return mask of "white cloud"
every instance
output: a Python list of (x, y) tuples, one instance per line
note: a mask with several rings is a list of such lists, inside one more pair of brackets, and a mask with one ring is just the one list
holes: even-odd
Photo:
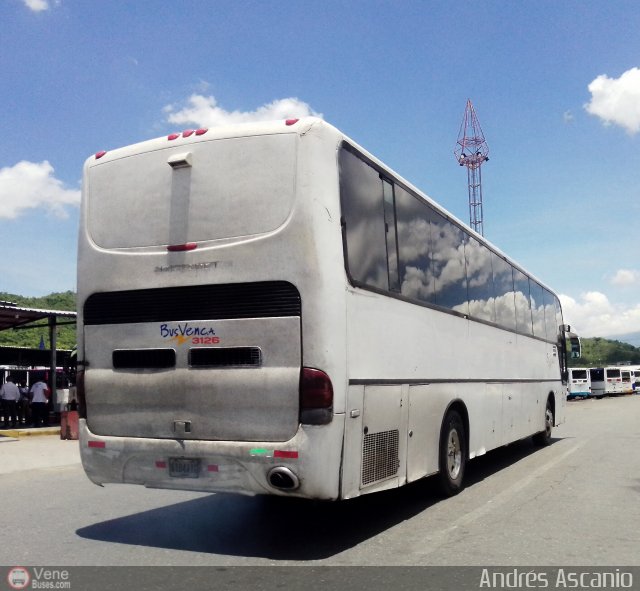
[(640, 282), (640, 272), (635, 270), (623, 269), (619, 269), (611, 280), (611, 284), (624, 287), (630, 286)]
[(23, 0), (25, 6), (34, 12), (41, 12), (49, 9), (49, 4), (48, 0)]
[(54, 176), (54, 169), (48, 161), (37, 163), (22, 161), (11, 167), (0, 168), (0, 218), (14, 219), (29, 209), (44, 207), (59, 217), (68, 217), (64, 205), (78, 205), (80, 201), (80, 191), (63, 188), (63, 183)]
[(599, 76), (589, 84), (588, 89), (592, 96), (591, 101), (583, 106), (587, 112), (602, 119), (606, 125), (616, 124), (631, 134), (637, 133), (640, 129), (640, 69), (635, 67), (623, 73), (617, 80), (604, 75)]
[(176, 110), (176, 105), (168, 105), (163, 109), (167, 114), (167, 122), (183, 125), (193, 125), (201, 127), (215, 127), (229, 124), (276, 120), (314, 115), (322, 118), (322, 114), (314, 112), (308, 104), (296, 98), (279, 99), (260, 107), (254, 111), (228, 111), (219, 106), (214, 96), (206, 96), (198, 94), (194, 94), (189, 97), (187, 104)]
[(636, 332), (640, 331), (640, 303), (633, 306), (629, 306), (612, 304), (604, 293), (597, 292), (589, 292), (581, 294), (579, 302), (567, 295), (560, 295), (563, 312), (564, 321), (572, 326), (572, 330), (585, 337), (606, 337)]

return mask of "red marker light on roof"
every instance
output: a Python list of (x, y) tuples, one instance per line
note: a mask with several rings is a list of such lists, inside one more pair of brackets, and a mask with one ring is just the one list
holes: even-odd
[(172, 133), (166, 138), (170, 141), (172, 141), (180, 137), (180, 134), (174, 133)]
[(172, 252), (178, 252), (195, 250), (198, 246), (197, 243), (191, 242), (190, 243), (171, 245), (167, 246), (167, 251)]
[(105, 442), (103, 441), (99, 441), (91, 440), (93, 441), (88, 441), (88, 447), (91, 448), (105, 448), (106, 446)]
[(189, 137), (195, 133), (195, 130), (189, 129), (188, 130), (184, 130), (181, 135), (185, 138)]
[(96, 160), (101, 158), (108, 152), (104, 151), (100, 151), (95, 154), (95, 158)]
[(195, 135), (200, 136), (205, 134), (209, 130), (206, 128), (202, 128), (195, 131)]
[(300, 120), (298, 119), (287, 119), (285, 122), (287, 126), (290, 126), (295, 124)]

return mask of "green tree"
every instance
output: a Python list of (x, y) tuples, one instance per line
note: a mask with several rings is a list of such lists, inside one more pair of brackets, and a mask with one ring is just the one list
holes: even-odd
[[(0, 291), (0, 300), (13, 303), (22, 307), (50, 310), (76, 311), (76, 296), (75, 292), (69, 291), (65, 292), (54, 293), (41, 297), (26, 297)], [(43, 326), (37, 328), (23, 329), (11, 329), (0, 331), (0, 346), (10, 346), (34, 348), (38, 348), (42, 338), (47, 349), (49, 348), (49, 329), (45, 322), (35, 323)], [(75, 325), (65, 325), (57, 327), (57, 349), (72, 349), (76, 342), (76, 329)], [(67, 322), (70, 320), (61, 318), (59, 322)]]

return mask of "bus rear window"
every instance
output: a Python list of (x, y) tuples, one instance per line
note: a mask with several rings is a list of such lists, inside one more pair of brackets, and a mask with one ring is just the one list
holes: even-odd
[[(255, 235), (275, 230), (285, 222), (293, 206), (296, 134), (277, 135), (227, 139), (195, 143), (191, 145), (145, 152), (92, 166), (89, 170), (87, 198), (88, 232), (94, 242), (102, 248), (128, 248), (191, 243)], [(186, 151), (190, 153), (191, 166), (173, 169), (168, 160)]]

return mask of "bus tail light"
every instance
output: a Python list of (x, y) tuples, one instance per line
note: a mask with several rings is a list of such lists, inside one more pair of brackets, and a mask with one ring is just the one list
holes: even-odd
[(333, 389), (331, 381), (328, 375), (321, 370), (304, 367), (302, 369), (300, 383), (300, 422), (304, 424), (317, 425), (324, 425), (331, 422), (333, 414)]
[(85, 384), (85, 369), (78, 369), (76, 375), (76, 391), (78, 403), (78, 409), (79, 417), (86, 419), (87, 417), (86, 407)]

